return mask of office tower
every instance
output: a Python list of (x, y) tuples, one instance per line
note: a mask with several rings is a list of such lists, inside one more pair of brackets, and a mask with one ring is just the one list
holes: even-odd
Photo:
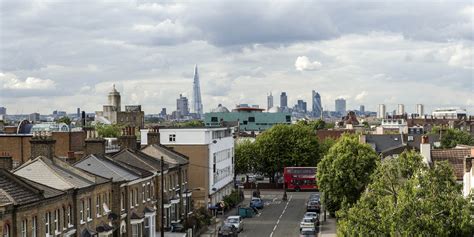
[(386, 109), (385, 104), (379, 104), (377, 114), (377, 118), (381, 119), (385, 118), (386, 114)]
[(201, 97), (200, 85), (199, 78), (198, 69), (196, 64), (194, 70), (193, 90), (193, 112), (197, 114), (199, 118), (201, 118), (203, 114), (203, 107)]
[(271, 109), (273, 106), (273, 97), (271, 91), (270, 93), (267, 97), (267, 111)]
[(422, 104), (417, 104), (416, 107), (416, 113), (417, 113), (419, 117), (424, 117), (424, 105)]
[(38, 113), (33, 113), (29, 115), (29, 120), (30, 122), (35, 123), (40, 121), (40, 114)]
[(405, 114), (405, 108), (403, 104), (398, 104), (397, 115), (401, 115)]
[(159, 115), (162, 117), (166, 116), (167, 115), (166, 108), (162, 108), (162, 109)]
[(280, 107), (283, 109), (288, 107), (287, 102), (287, 96), (286, 92), (282, 92), (280, 98)]
[(342, 98), (340, 98), (335, 100), (335, 110), (336, 112), (341, 114), (345, 114), (346, 110), (346, 100)]
[(177, 100), (177, 115), (181, 117), (181, 116), (185, 116), (189, 115), (188, 99), (187, 98), (182, 96), (182, 94), (180, 94), (180, 96)]
[(4, 107), (0, 107), (0, 115), (6, 115), (7, 109)]
[(360, 109), (359, 110), (361, 114), (364, 114), (365, 112), (365, 106), (364, 105), (360, 105)]
[(76, 117), (79, 118), (81, 117), (81, 112), (80, 108), (77, 108)]
[(307, 103), (302, 100), (297, 100), (297, 102), (296, 109), (300, 112), (306, 113), (307, 111)]
[(312, 112), (314, 117), (320, 117), (322, 112), (321, 98), (319, 93), (313, 90), (312, 93)]

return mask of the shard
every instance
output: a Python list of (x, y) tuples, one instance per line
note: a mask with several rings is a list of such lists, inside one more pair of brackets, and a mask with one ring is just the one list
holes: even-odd
[(196, 113), (199, 118), (202, 118), (203, 112), (203, 107), (201, 97), (200, 85), (199, 78), (198, 69), (196, 64), (194, 70), (193, 90), (193, 112)]

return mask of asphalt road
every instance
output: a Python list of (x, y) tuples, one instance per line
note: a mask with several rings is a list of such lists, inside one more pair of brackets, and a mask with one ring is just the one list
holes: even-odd
[[(252, 218), (248, 218), (244, 219), (244, 231), (239, 234), (239, 237), (288, 237), (299, 236), (299, 224), (303, 216), (306, 211), (305, 207), (306, 201), (311, 193), (311, 192), (287, 192), (288, 201), (282, 201), (283, 192), (277, 191), (265, 191), (261, 190), (261, 196), (265, 203), (264, 209), (256, 216)], [(246, 204), (248, 204), (248, 198), (246, 198)]]

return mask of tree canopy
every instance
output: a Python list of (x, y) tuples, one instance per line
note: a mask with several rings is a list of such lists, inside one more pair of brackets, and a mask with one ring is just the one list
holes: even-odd
[(323, 200), (328, 211), (332, 213), (340, 209), (343, 203), (352, 204), (356, 202), (370, 180), (370, 176), (375, 170), (380, 159), (373, 149), (369, 145), (359, 143), (357, 136), (345, 134), (332, 146), (318, 165), (317, 174), (318, 183), (320, 190), (324, 192)]
[(458, 129), (446, 128), (448, 129), (442, 129), (439, 127), (434, 127), (431, 132), (433, 134), (441, 134), (441, 148), (452, 148), (459, 144), (466, 145), (474, 145), (474, 137), (471, 136), (468, 132), (462, 131)]
[(65, 116), (60, 118), (56, 121), (59, 123), (64, 123), (68, 125), (72, 124), (71, 123), (71, 119), (69, 117)]
[(258, 160), (258, 151), (255, 143), (249, 140), (245, 140), (235, 146), (235, 159), (236, 157), (235, 166), (235, 172), (236, 174), (255, 173), (256, 165), (256, 160)]
[(121, 126), (120, 126), (116, 124), (109, 125), (103, 124), (97, 124), (95, 127), (95, 129), (101, 137), (119, 137), (121, 134)]
[(373, 180), (357, 203), (338, 212), (338, 234), (345, 236), (352, 236), (356, 235), (365, 236), (472, 236), (472, 221), (469, 201), (463, 197), (460, 185), (456, 183), (451, 166), (444, 162), (438, 163), (431, 169), (423, 163), (420, 155), (412, 151), (406, 151), (397, 158), (385, 160), (379, 165), (373, 176)]

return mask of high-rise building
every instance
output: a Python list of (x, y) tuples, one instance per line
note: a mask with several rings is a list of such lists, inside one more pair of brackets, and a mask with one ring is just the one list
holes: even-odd
[(167, 115), (166, 108), (162, 108), (162, 109), (159, 115), (162, 117), (166, 116)]
[(201, 97), (200, 85), (199, 78), (198, 69), (196, 64), (194, 70), (193, 90), (193, 112), (196, 113), (199, 118), (201, 118), (203, 114), (203, 107)]
[(35, 123), (40, 121), (40, 114), (38, 113), (33, 113), (29, 115), (29, 120), (30, 122)]
[(80, 108), (77, 108), (76, 115), (77, 118), (80, 118), (81, 116), (81, 112)]
[(180, 94), (180, 96), (177, 100), (177, 116), (179, 116), (180, 117), (189, 115), (189, 111), (188, 100), (187, 98), (182, 96), (182, 94)]
[(267, 111), (271, 109), (273, 106), (273, 97), (271, 91), (270, 93), (267, 97)]
[(364, 105), (360, 105), (360, 109), (359, 110), (361, 114), (364, 114), (365, 112), (365, 106)]
[(320, 117), (322, 112), (322, 107), (320, 94), (317, 92), (313, 90), (312, 93), (312, 112), (314, 117)]
[(346, 100), (342, 98), (339, 98), (335, 100), (335, 110), (336, 112), (344, 115), (346, 112)]
[(0, 115), (6, 115), (7, 109), (4, 107), (0, 107)]
[(286, 92), (282, 92), (280, 96), (280, 107), (283, 109), (288, 107), (287, 100), (287, 96)]
[(302, 100), (297, 100), (296, 108), (298, 112), (306, 113), (307, 111), (307, 103)]
[(397, 113), (397, 115), (404, 115), (405, 113), (405, 109), (404, 104), (398, 104)]
[(386, 117), (386, 109), (385, 104), (379, 104), (377, 114), (377, 118), (382, 119)]
[(422, 104), (417, 104), (416, 107), (416, 113), (417, 113), (419, 117), (424, 117), (424, 105)]

